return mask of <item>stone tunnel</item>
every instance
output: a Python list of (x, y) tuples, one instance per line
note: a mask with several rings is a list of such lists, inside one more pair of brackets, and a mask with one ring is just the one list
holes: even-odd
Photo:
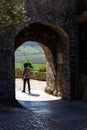
[(33, 23), (35, 24), (31, 24), (27, 27), (26, 27), (18, 33), (15, 39), (15, 49), (20, 46), (23, 42), (28, 41), (35, 41), (41, 46), (44, 51), (46, 57), (47, 73), (47, 82), (46, 91), (52, 94), (55, 93), (56, 93), (56, 96), (60, 96), (64, 97), (69, 98), (70, 93), (69, 86), (69, 77), (70, 73), (69, 67), (70, 69), (69, 60), (69, 41), (68, 36), (63, 29), (62, 29), (51, 23)]
[[(75, 0), (60, 0), (62, 1), (54, 0), (56, 1), (50, 0), (36, 0), (28, 1), (30, 0), (25, 0), (25, 8), (27, 12), (27, 15), (30, 19), (29, 23), (26, 24), (28, 25), (23, 26), (20, 28), (16, 28), (15, 32), (13, 28), (9, 28), (5, 29), (1, 27), (0, 28), (1, 29), (0, 34), (0, 102), (7, 101), (11, 100), (10, 101), (14, 102), (15, 100), (15, 50), (25, 42), (28, 41), (34, 41), (38, 43), (44, 51), (46, 58), (47, 82), (46, 86), (45, 91), (49, 93), (54, 94), (57, 96), (62, 96), (62, 98), (71, 100), (77, 99), (84, 100), (84, 95), (87, 95), (86, 89), (87, 87), (86, 79), (87, 77), (85, 72), (87, 68), (86, 66), (87, 64), (87, 59), (83, 58), (86, 53), (87, 40), (86, 35), (87, 29), (87, 17), (86, 12), (84, 16), (83, 13), (87, 8), (87, 4), (86, 0), (79, 0), (81, 1)], [(81, 47), (86, 52), (82, 55), (81, 56), (82, 52)], [(85, 47), (82, 46), (83, 41), (85, 43)], [(87, 100), (87, 96), (85, 96), (85, 100)], [(84, 70), (81, 69), (84, 68)], [(84, 84), (85, 87), (83, 87)], [(82, 86), (81, 85), (82, 82)]]

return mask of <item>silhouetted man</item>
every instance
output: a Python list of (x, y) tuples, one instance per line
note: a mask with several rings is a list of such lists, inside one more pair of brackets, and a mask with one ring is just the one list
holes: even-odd
[(30, 94), (30, 80), (29, 76), (30, 74), (30, 70), (28, 66), (28, 63), (26, 63), (24, 64), (23, 77), (23, 91), (21, 92), (25, 92), (26, 81), (28, 85), (28, 90)]

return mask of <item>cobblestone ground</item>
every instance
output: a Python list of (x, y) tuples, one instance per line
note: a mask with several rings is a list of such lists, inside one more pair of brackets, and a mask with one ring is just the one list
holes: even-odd
[(14, 108), (15, 109), (11, 108), (2, 108), (0, 111), (0, 130), (87, 130), (87, 120), (69, 121), (61, 122), (57, 123), (52, 121), (44, 116), (42, 116), (38, 114), (32, 112), (26, 109)]
[[(44, 101), (29, 101), (30, 96), (32, 97), (33, 95), (29, 95), (25, 93), (20, 92), (19, 95), (23, 94), (24, 95), (24, 99), (21, 100), (20, 98), (20, 102), (26, 107), (24, 108), (10, 107), (6, 107), (0, 106), (0, 130), (87, 130), (87, 103), (81, 102), (76, 102), (60, 100), (46, 100), (46, 102), (44, 98)], [(36, 89), (37, 91), (37, 89), (36, 85), (42, 91), (44, 91), (45, 82), (41, 83), (43, 82), (35, 81), (34, 83), (32, 79), (31, 82), (32, 91)], [(16, 86), (16, 91), (21, 91), (22, 83), (21, 85), (22, 81), (20, 78), (19, 82), (17, 79)], [(26, 101), (24, 100), (25, 98), (29, 99)], [(53, 98), (55, 97), (50, 97)], [(38, 86), (40, 85), (40, 87)], [(39, 82), (39, 85), (38, 84)]]

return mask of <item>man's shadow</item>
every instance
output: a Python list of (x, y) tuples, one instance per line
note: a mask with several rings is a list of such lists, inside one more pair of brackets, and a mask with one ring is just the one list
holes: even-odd
[(31, 93), (25, 93), (31, 96), (39, 97), (40, 95), (41, 94)]

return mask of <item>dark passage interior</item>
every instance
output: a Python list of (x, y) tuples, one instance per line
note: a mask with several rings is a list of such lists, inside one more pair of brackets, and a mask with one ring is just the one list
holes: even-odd
[(79, 74), (78, 72), (79, 76), (79, 86), (78, 95), (79, 93), (78, 97), (80, 97), (80, 98), (85, 100), (86, 98), (87, 100), (86, 96), (87, 98), (86, 94), (87, 90), (87, 23), (80, 23), (79, 26), (79, 32), (78, 30), (79, 34), (79, 44), (78, 42), (79, 46)]

